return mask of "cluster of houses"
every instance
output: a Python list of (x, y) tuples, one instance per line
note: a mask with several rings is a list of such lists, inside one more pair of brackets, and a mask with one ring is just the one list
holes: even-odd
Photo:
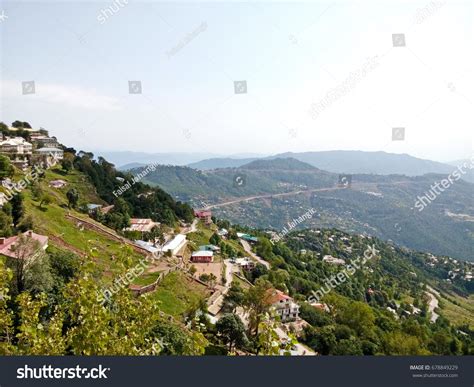
[[(24, 169), (36, 162), (42, 161), (49, 157), (53, 157), (57, 160), (61, 160), (64, 154), (56, 138), (48, 136), (46, 131), (37, 129), (29, 129), (25, 128), (20, 130), (27, 131), (30, 139), (29, 143), (25, 138), (13, 135), (8, 137), (1, 133), (0, 134), (0, 154), (8, 157), (13, 165), (20, 169)], [(13, 134), (20, 129), (14, 128), (9, 128), (9, 132)]]

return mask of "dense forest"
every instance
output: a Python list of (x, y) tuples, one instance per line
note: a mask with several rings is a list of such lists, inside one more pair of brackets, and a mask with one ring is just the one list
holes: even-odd
[[(93, 154), (81, 151), (76, 154), (72, 162), (76, 169), (86, 174), (95, 188), (99, 196), (104, 202), (115, 205), (111, 215), (115, 219), (109, 219), (105, 222), (115, 228), (120, 228), (127, 224), (126, 219), (131, 217), (146, 218), (169, 225), (174, 225), (180, 219), (190, 222), (194, 216), (192, 208), (187, 204), (175, 200), (168, 194), (160, 188), (150, 186), (140, 181), (135, 181), (132, 175), (117, 171), (113, 165), (100, 156), (96, 161)], [(120, 189), (129, 183), (129, 188), (122, 190)], [(67, 149), (71, 155), (74, 150)]]

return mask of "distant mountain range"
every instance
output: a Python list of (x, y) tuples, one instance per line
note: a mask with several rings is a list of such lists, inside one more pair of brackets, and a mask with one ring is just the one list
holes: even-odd
[[(118, 170), (128, 170), (143, 167), (152, 163), (166, 165), (187, 166), (191, 168), (203, 171), (224, 168), (238, 168), (257, 160), (265, 160), (291, 158), (304, 162), (319, 169), (334, 173), (349, 174), (370, 174), (387, 175), (396, 174), (410, 176), (419, 176), (431, 173), (450, 174), (460, 165), (469, 160), (461, 160), (445, 163), (422, 159), (405, 154), (395, 154), (383, 152), (345, 151), (302, 152), (298, 153), (289, 152), (268, 156), (247, 153), (237, 154), (228, 157), (209, 153), (170, 153), (120, 152), (99, 152), (95, 153), (105, 158), (116, 165)], [(474, 168), (461, 177), (467, 181), (474, 183)]]
[[(464, 160), (447, 164), (418, 158), (405, 154), (395, 154), (383, 152), (347, 151), (323, 151), (319, 152), (307, 152), (297, 153), (289, 152), (267, 157), (263, 159), (287, 158), (290, 157), (309, 164), (313, 166), (326, 171), (335, 173), (358, 174), (375, 174), (384, 175), (397, 174), (411, 176), (419, 176), (430, 173), (451, 174), (454, 170), (453, 166), (459, 166)], [(244, 159), (230, 158), (211, 158), (188, 164), (189, 167), (196, 169), (205, 170), (221, 168), (237, 168), (250, 162), (257, 160), (257, 158), (248, 158)], [(463, 177), (466, 181), (474, 182), (474, 171), (470, 169), (470, 173), (466, 173)]]
[(200, 160), (216, 157), (218, 155), (211, 153), (186, 153), (182, 152), (170, 153), (150, 153), (142, 152), (120, 151), (97, 151), (93, 153), (99, 156), (101, 156), (118, 167), (118, 169), (123, 170), (128, 169), (126, 167), (131, 164), (133, 166), (147, 165), (153, 163), (167, 165), (185, 165), (196, 162)]
[[(434, 183), (446, 177), (446, 173), (417, 176), (362, 174), (352, 173), (352, 184), (345, 185), (341, 183), (339, 174), (325, 171), (294, 158), (258, 159), (236, 168), (224, 168), (208, 170), (201, 170), (180, 166), (160, 166), (145, 177), (146, 182), (160, 187), (174, 196), (176, 200), (188, 202), (195, 208), (210, 207), (216, 216), (237, 223), (259, 228), (272, 228), (280, 232), (292, 219), (296, 219), (312, 207), (316, 212), (312, 219), (305, 221), (301, 227), (327, 228), (334, 227), (348, 232), (370, 234), (411, 248), (474, 261), (474, 185), (462, 180), (457, 181), (428, 203), (424, 211), (419, 211), (416, 203), (419, 197), (427, 194)], [(447, 165), (450, 173), (456, 168)], [(138, 173), (141, 169), (135, 169), (131, 173)], [(402, 161), (406, 156), (400, 154)]]

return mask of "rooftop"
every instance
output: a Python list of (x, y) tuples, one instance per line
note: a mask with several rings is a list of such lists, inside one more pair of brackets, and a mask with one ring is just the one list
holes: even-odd
[(163, 250), (164, 251), (173, 250), (180, 246), (186, 239), (186, 235), (182, 234), (178, 234), (170, 241), (164, 245)]
[(198, 256), (203, 257), (201, 256), (213, 257), (213, 252), (211, 251), (197, 251), (192, 253), (192, 257)]
[(129, 227), (124, 230), (130, 231), (150, 232), (155, 226), (159, 225), (159, 223), (155, 223), (152, 219), (148, 218), (133, 218), (131, 219), (130, 220), (130, 227)]
[[(0, 238), (0, 254), (12, 258), (17, 258), (14, 248), (20, 237), (21, 236), (15, 236), (7, 238)], [(41, 248), (46, 248), (48, 241), (48, 237), (43, 235), (37, 234), (31, 231), (26, 231), (23, 235), (34, 240), (38, 242)]]

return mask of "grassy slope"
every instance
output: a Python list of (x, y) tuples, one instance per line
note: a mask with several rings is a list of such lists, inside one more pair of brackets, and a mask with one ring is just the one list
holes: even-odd
[(204, 286), (192, 280), (182, 273), (180, 272), (172, 272), (165, 277), (155, 292), (149, 294), (149, 296), (160, 303), (160, 308), (162, 311), (175, 317), (179, 317), (190, 307), (197, 304), (200, 299), (208, 297), (208, 293)]
[[(69, 211), (74, 215), (92, 221), (87, 215), (78, 212), (67, 208), (66, 192), (72, 187), (76, 188), (79, 192), (81, 202), (94, 203), (102, 203), (95, 193), (95, 189), (87, 180), (85, 176), (76, 171), (64, 175), (56, 170), (48, 170), (44, 179), (38, 182), (45, 193), (50, 194), (53, 199), (51, 204), (40, 208), (39, 203), (33, 199), (29, 189), (24, 191), (26, 213), (33, 218), (33, 224), (36, 232), (52, 237), (58, 237), (74, 248), (85, 253), (95, 248), (98, 257), (97, 262), (104, 271), (111, 272), (116, 271), (112, 256), (117, 256), (123, 252), (122, 244), (93, 230), (80, 229), (75, 221), (65, 218)], [(48, 182), (57, 179), (68, 181), (68, 186), (60, 189), (50, 188)], [(133, 251), (130, 258), (137, 260), (142, 256)], [(64, 250), (64, 247), (51, 240), (50, 244)]]
[[(452, 294), (447, 295), (448, 298), (442, 293), (440, 314), (447, 318), (452, 324), (456, 326), (464, 324), (468, 324), (470, 327), (470, 329), (474, 329), (474, 295), (471, 295), (467, 298)], [(460, 305), (457, 305), (451, 301), (454, 301)]]

